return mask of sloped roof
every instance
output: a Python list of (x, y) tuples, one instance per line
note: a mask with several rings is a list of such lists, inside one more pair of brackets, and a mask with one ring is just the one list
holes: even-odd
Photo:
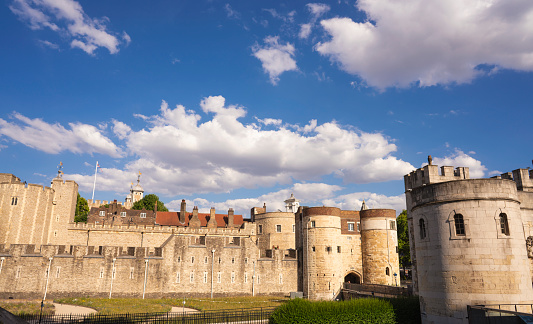
[[(185, 219), (185, 224), (180, 223), (179, 218), (179, 212), (162, 212), (158, 211), (156, 217), (156, 224), (164, 226), (188, 226), (189, 222), (193, 215), (192, 213), (187, 212)], [(228, 221), (228, 214), (215, 214), (215, 218), (217, 222), (217, 227), (225, 228)], [(206, 226), (210, 218), (210, 213), (198, 213), (198, 217), (200, 220), (202, 228)], [(243, 223), (243, 219), (242, 215), (234, 215), (234, 226), (241, 226)]]

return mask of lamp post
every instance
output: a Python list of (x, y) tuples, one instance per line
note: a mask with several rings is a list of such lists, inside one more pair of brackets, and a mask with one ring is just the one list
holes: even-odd
[(212, 249), (212, 260), (211, 277), (211, 300), (213, 297), (213, 284), (214, 268), (214, 257), (215, 249)]
[(49, 263), (48, 267), (46, 283), (45, 290), (43, 298), (43, 301), (46, 300), (47, 291), (50, 274), (50, 272), (51, 264), (53, 259), (51, 256), (49, 259)]
[(252, 285), (252, 296), (255, 296), (255, 261), (253, 261), (253, 268)]
[(145, 295), (147, 280), (147, 275), (149, 263), (149, 258), (145, 259), (145, 273), (144, 280), (143, 295), (143, 299), (145, 299)]

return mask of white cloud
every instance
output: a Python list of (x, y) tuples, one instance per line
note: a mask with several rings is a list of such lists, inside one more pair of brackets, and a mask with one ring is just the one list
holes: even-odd
[(46, 40), (38, 40), (38, 42), (44, 46), (45, 46), (52, 49), (59, 50), (59, 46), (56, 44)]
[(311, 33), (312, 25), (313, 24), (307, 23), (305, 24), (301, 24), (300, 27), (299, 38), (305, 39), (308, 38)]
[[(192, 209), (192, 206), (198, 206), (200, 212), (209, 212), (210, 207), (214, 207), (219, 212), (226, 212), (229, 208), (233, 208), (237, 213), (243, 214), (244, 217), (249, 217), (249, 211), (254, 207), (262, 207), (265, 203), (268, 211), (285, 211), (285, 206), (284, 201), (292, 194), (300, 201), (300, 206), (327, 206), (336, 207), (346, 210), (360, 210), (363, 199), (369, 208), (374, 208), (395, 209), (398, 215), (405, 207), (405, 198), (403, 194), (396, 196), (389, 196), (368, 192), (359, 192), (336, 196), (336, 193), (342, 189), (341, 187), (322, 183), (296, 183), (291, 187), (252, 198), (232, 199), (220, 202), (214, 202), (201, 198), (186, 201), (188, 210)], [(176, 199), (164, 205), (171, 210), (179, 210), (181, 203), (181, 199)]]
[[(480, 161), (475, 159), (469, 155), (458, 149), (455, 149), (455, 152), (450, 155), (443, 158), (433, 157), (433, 164), (441, 166), (467, 167), (469, 167), (470, 178), (483, 178), (487, 169)], [(422, 164), (424, 165), (428, 163)]]
[(63, 36), (66, 35), (72, 39), (70, 43), (71, 47), (81, 49), (87, 53), (92, 55), (97, 48), (104, 47), (112, 54), (118, 53), (120, 42), (118, 37), (121, 37), (127, 46), (131, 41), (130, 36), (125, 32), (121, 35), (111, 33), (106, 30), (106, 23), (110, 20), (106, 17), (101, 19), (88, 17), (79, 3), (73, 0), (15, 0), (9, 7), (13, 13), (17, 15), (20, 19), (28, 23), (30, 28), (34, 30), (48, 28), (59, 33)]
[(296, 71), (297, 69), (296, 61), (293, 59), (295, 50), (294, 45), (289, 43), (284, 44), (279, 44), (279, 36), (269, 36), (264, 39), (265, 45), (261, 46), (257, 44), (252, 47), (253, 55), (261, 61), (264, 71), (269, 74), (270, 80), (273, 85), (276, 85), (279, 80), (279, 76), (284, 72), (289, 71)]
[(308, 3), (306, 6), (310, 12), (311, 16), (309, 23), (301, 24), (300, 27), (299, 38), (306, 39), (310, 36), (312, 29), (315, 25), (318, 18), (326, 13), (330, 10), (330, 6), (325, 4), (315, 3)]
[(225, 10), (228, 18), (231, 18), (240, 19), (240, 13), (236, 11), (233, 9), (232, 8), (229, 3), (226, 3), (224, 7)]
[(533, 2), (529, 1), (486, 0), (476, 1), (451, 0), (447, 1), (433, 0), (428, 1), (408, 0), (400, 2), (389, 0), (359, 0), (357, 4), (358, 9), (366, 13), (368, 21), (358, 23), (349, 18), (334, 18), (321, 21), (321, 25), (331, 37), (329, 41), (318, 43), (314, 49), (338, 63), (342, 69), (351, 74), (358, 75), (370, 85), (382, 89), (393, 86), (400, 87), (407, 87), (414, 83), (423, 86), (442, 84), (466, 83), (485, 73), (477, 66), (485, 65), (518, 70), (533, 71), (533, 25), (531, 19), (533, 12)]
[(67, 129), (59, 124), (49, 124), (40, 119), (31, 119), (15, 112), (13, 115), (14, 121), (10, 122), (0, 118), (0, 135), (8, 137), (27, 146), (47, 153), (56, 154), (65, 151), (69, 151), (77, 154), (88, 153), (90, 154), (95, 153), (107, 154), (113, 157), (120, 157), (122, 154), (121, 150), (108, 138), (99, 130), (95, 126), (79, 123), (69, 123), (70, 129)]

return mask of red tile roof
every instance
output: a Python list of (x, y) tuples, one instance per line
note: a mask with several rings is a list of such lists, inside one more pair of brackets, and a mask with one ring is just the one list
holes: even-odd
[[(184, 224), (180, 223), (179, 218), (179, 212), (159, 212), (158, 210), (156, 217), (156, 224), (164, 226), (188, 226), (189, 220), (192, 218), (193, 214), (188, 212), (186, 213), (185, 222)], [(228, 214), (215, 214), (215, 218), (217, 222), (217, 227), (226, 227), (228, 219)], [(202, 228), (206, 226), (210, 218), (210, 213), (198, 213), (198, 217), (200, 220)], [(243, 223), (243, 215), (234, 215), (234, 226), (241, 226)]]

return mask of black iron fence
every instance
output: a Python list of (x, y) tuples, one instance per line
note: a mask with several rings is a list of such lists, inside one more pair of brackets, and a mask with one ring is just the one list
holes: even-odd
[(209, 311), (190, 313), (177, 312), (159, 313), (110, 314), (106, 315), (95, 314), (85, 315), (24, 315), (19, 317), (28, 322), (34, 324), (40, 323), (44, 324), (69, 323), (116, 323), (120, 324), (135, 323), (160, 323), (189, 324), (212, 323), (237, 323), (241, 324), (262, 323), (268, 323), (268, 319), (276, 307), (260, 308), (233, 310), (227, 310)]
[(349, 293), (358, 295), (362, 297), (397, 297), (401, 296), (405, 297), (412, 296), (412, 291), (406, 287), (392, 286), (372, 284), (364, 284), (344, 283), (343, 287), (344, 291)]
[(533, 304), (501, 304), (499, 305), (485, 305), (467, 306), (468, 318), (469, 323), (476, 324), (504, 324), (533, 323)]

